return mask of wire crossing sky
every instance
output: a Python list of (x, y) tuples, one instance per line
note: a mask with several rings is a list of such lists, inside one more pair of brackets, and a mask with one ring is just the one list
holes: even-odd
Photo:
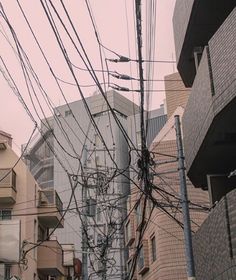
[[(107, 59), (118, 59), (116, 54), (133, 59), (137, 59), (137, 53), (135, 29), (135, 22), (133, 1), (109, 1), (105, 0), (95, 1), (64, 1), (69, 15), (68, 19), (59, 0), (52, 2), (71, 35), (73, 30), (69, 23), (70, 18), (84, 46), (86, 53), (90, 59), (92, 68), (94, 69), (100, 83), (104, 90), (109, 89), (108, 85), (114, 83), (131, 90), (140, 88), (138, 81), (129, 81), (119, 80), (107, 74), (115, 72), (137, 77), (137, 63), (133, 61), (126, 63), (112, 63)], [(8, 18), (24, 51), (27, 55), (42, 85), (48, 96), (53, 107), (66, 103), (65, 98), (69, 102), (82, 98), (78, 95), (77, 88), (69, 83), (75, 84), (74, 80), (66, 65), (46, 16), (39, 1), (29, 1), (25, 0), (19, 1), (22, 12), (16, 1), (2, 0), (1, 4), (4, 12)], [(154, 59), (160, 61), (174, 61), (174, 48), (172, 26), (172, 17), (175, 0), (157, 0), (156, 5), (156, 23), (152, 20), (145, 20), (150, 24), (156, 24), (156, 28), (148, 29), (147, 35), (144, 28), (144, 46), (143, 59)], [(11, 91), (6, 81), (1, 74), (0, 78), (2, 101), (0, 129), (5, 130), (13, 135), (15, 149), (28, 140), (33, 124), (29, 119), (21, 105)], [(13, 38), (4, 18), (0, 16), (0, 27), (1, 55), (18, 86), (29, 108), (33, 109), (24, 80), (20, 61)], [(55, 24), (70, 58), (70, 62), (73, 66), (74, 72), (83, 91), (85, 97), (92, 95), (98, 88), (93, 78), (68, 37), (59, 20), (54, 13)], [(144, 70), (146, 77), (157, 80), (163, 80), (164, 75), (172, 73), (175, 68), (174, 63), (157, 63)], [(148, 98), (151, 102), (150, 110), (157, 107), (163, 102), (164, 92), (153, 92)], [(128, 98), (139, 103), (139, 94), (134, 92), (120, 92)], [(41, 96), (39, 101), (44, 109), (44, 114), (49, 117), (52, 113)], [(144, 52), (154, 46), (149, 40), (155, 31), (155, 50), (149, 56)], [(152, 83), (152, 90), (164, 90), (164, 85), (162, 81), (156, 81)], [(51, 68), (49, 68), (38, 46), (34, 36), (36, 37), (46, 57)], [(141, 7), (145, 11), (144, 18), (151, 15), (151, 7)], [(15, 125), (17, 122), (24, 123), (25, 133), (21, 131), (20, 127)], [(22, 11), (23, 11), (32, 30), (28, 26)], [(82, 85), (92, 85), (83, 89)], [(74, 34), (72, 40), (76, 39)], [(53, 70), (55, 77), (51, 74)], [(36, 95), (40, 96), (37, 91)]]

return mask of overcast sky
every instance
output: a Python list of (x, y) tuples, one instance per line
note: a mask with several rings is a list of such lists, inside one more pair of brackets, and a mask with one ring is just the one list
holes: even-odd
[[(121, 55), (136, 58), (136, 44), (135, 37), (133, 0), (89, 0), (100, 39), (103, 45)], [(1, 3), (9, 22), (13, 28), (22, 47), (29, 59), (45, 91), (55, 106), (65, 104), (63, 98), (37, 45), (15, 0), (2, 0)], [(63, 57), (39, 0), (20, 0), (21, 5), (34, 32), (51, 66), (57, 77), (70, 83), (74, 82)], [(13, 93), (5, 79), (0, 75), (0, 91), (1, 95), (0, 112), (0, 129), (12, 134), (14, 142), (14, 149), (19, 152), (18, 146), (27, 141), (33, 129), (33, 124), (19, 100)], [(33, 106), (24, 81), (24, 76), (19, 59), (14, 50), (16, 46), (8, 26), (4, 19), (0, 16), (0, 52), (3, 60), (16, 83), (24, 99), (37, 121), (44, 116), (38, 105)], [(101, 69), (99, 50), (91, 20), (84, 0), (66, 0), (65, 4), (76, 29), (94, 69)], [(155, 44), (155, 60), (175, 60), (175, 55), (173, 37), (172, 18), (175, 0), (156, 0), (157, 8)], [(59, 21), (55, 21), (72, 63), (77, 66), (85, 68), (81, 59), (63, 30), (59, 25)], [(110, 71), (116, 71), (137, 77), (137, 67), (136, 62), (119, 64), (113, 63), (108, 64)], [(163, 64), (155, 63), (154, 79), (162, 79), (166, 75), (174, 72), (176, 67), (172, 64)], [(75, 86), (59, 82), (68, 101), (79, 100), (80, 96)], [(93, 85), (94, 83), (87, 71), (75, 70), (80, 85)], [(152, 93), (151, 102), (151, 109), (157, 108), (163, 102), (164, 93)], [(58, 0), (53, 1), (71, 35), (73, 33)], [(43, 107), (46, 117), (51, 114), (39, 92), (35, 93)], [(84, 96), (90, 96), (96, 91), (96, 86), (83, 88)], [(113, 79), (112, 82), (131, 89), (132, 83)], [(138, 102), (139, 98), (137, 93), (125, 93), (124, 95), (130, 99)], [(164, 89), (163, 83), (154, 82), (153, 89)], [(104, 51), (105, 58), (117, 58), (114, 54), (108, 51)], [(145, 26), (143, 30), (143, 53), (145, 57)], [(36, 104), (36, 98), (31, 91), (34, 104)], [(98, 74), (99, 79), (102, 83), (102, 75)], [(143, 24), (145, 25), (145, 11), (143, 17)], [(132, 87), (137, 88), (138, 84), (134, 83)], [(4, 65), (0, 61), (1, 69)]]

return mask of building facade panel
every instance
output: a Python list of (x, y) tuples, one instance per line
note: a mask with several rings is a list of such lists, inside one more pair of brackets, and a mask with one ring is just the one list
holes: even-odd
[[(206, 187), (206, 175), (198, 175), (203, 174), (204, 170), (210, 174), (214, 171), (220, 172), (220, 168), (209, 164), (208, 160), (216, 163), (215, 157), (220, 154), (223, 159), (227, 151), (234, 155), (235, 151), (231, 150), (229, 145), (235, 132), (234, 126), (232, 120), (233, 111), (235, 100), (235, 89), (236, 85), (235, 74), (235, 57), (236, 59), (235, 44), (236, 29), (235, 21), (236, 7), (209, 42), (209, 47), (205, 47), (198, 70), (196, 75), (187, 107), (183, 119), (184, 142), (186, 155), (186, 162), (188, 174), (196, 186)], [(227, 160), (227, 168), (231, 168), (232, 163)], [(200, 164), (199, 160), (205, 158)], [(222, 173), (226, 172), (222, 169)]]
[(213, 79), (215, 96), (213, 98), (214, 110), (216, 116), (236, 95), (235, 91), (236, 85), (235, 64), (236, 58), (236, 39), (235, 41), (236, 33), (236, 7), (228, 17), (209, 42), (209, 47)]
[[(155, 207), (152, 213), (146, 230), (143, 239), (148, 241), (148, 253), (149, 269), (141, 276), (138, 272), (137, 280), (183, 280), (187, 278), (186, 269), (186, 265), (184, 241), (183, 231), (181, 227), (173, 218), (169, 217), (158, 207)], [(158, 162), (162, 162), (171, 159), (164, 155), (169, 155), (173, 156), (177, 155), (176, 140), (167, 140), (163, 139), (158, 143), (157, 138), (152, 145), (151, 150), (155, 155), (155, 160), (157, 163), (155, 170), (156, 175), (153, 182), (155, 186), (166, 191), (174, 195), (179, 195), (179, 179), (177, 169), (177, 162), (172, 162), (158, 165)], [(188, 180), (188, 187), (189, 199), (194, 202), (208, 205), (208, 193), (199, 189), (195, 189)], [(206, 217), (206, 212), (191, 210), (192, 228), (194, 232), (198, 229), (198, 225), (202, 223)], [(182, 222), (182, 213), (174, 207), (172, 210), (168, 208), (167, 209), (178, 221)], [(131, 208), (139, 197), (139, 193), (134, 185), (131, 194)], [(158, 201), (163, 203), (165, 201), (158, 191), (153, 190), (153, 196)], [(156, 259), (153, 261), (152, 248), (152, 238), (155, 237), (156, 245)], [(146, 220), (148, 219), (152, 205), (151, 201), (148, 201)], [(165, 171), (175, 170), (177, 171), (170, 174), (164, 174)], [(130, 251), (135, 242), (130, 247)], [(171, 195), (168, 199), (172, 200)], [(172, 202), (174, 206), (176, 202)]]
[(235, 228), (236, 224), (235, 215), (236, 190), (233, 190), (224, 197), (220, 201), (211, 212), (198, 231), (193, 238), (193, 245), (197, 279), (202, 280), (208, 279), (217, 280), (221, 279), (226, 280), (234, 279), (236, 266), (235, 243)]
[(207, 54), (206, 50), (205, 50), (202, 57), (198, 70), (191, 92), (184, 114), (183, 119), (183, 126), (184, 142), (186, 158), (186, 166), (188, 170), (192, 163), (196, 154), (199, 149), (203, 139), (206, 133), (209, 128), (214, 116), (213, 111), (212, 104), (212, 100), (211, 83), (209, 75), (209, 70)]
[(190, 91), (190, 89), (186, 88), (183, 83), (181, 78), (178, 72), (171, 74), (164, 77), (165, 82), (166, 96), (167, 112), (168, 120), (174, 112), (178, 106), (185, 108), (189, 97)]

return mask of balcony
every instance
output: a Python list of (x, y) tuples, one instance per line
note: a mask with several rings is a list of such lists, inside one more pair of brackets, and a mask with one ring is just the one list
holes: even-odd
[(173, 20), (174, 33), (176, 50), (177, 67), (184, 82), (187, 87), (191, 87), (195, 76), (196, 75), (194, 57), (194, 47), (204, 47), (215, 33), (236, 5), (234, 0), (194, 0), (177, 0), (176, 2)]
[(63, 266), (63, 253), (61, 245), (59, 244), (57, 240), (48, 240), (50, 241), (45, 241), (38, 247), (37, 252), (37, 267), (39, 274), (46, 276), (49, 275), (58, 276), (63, 275), (65, 274), (65, 270)]
[(63, 205), (60, 199), (60, 198), (55, 190), (40, 190), (39, 192), (38, 205), (38, 218), (40, 223), (46, 227), (51, 228), (57, 227), (62, 228), (64, 225), (64, 219), (62, 219), (63, 209)]
[(1, 178), (0, 185), (0, 204), (9, 205), (11, 205), (15, 203), (16, 201), (16, 173), (11, 169), (0, 169), (0, 180)]
[(183, 118), (183, 126), (184, 142), (187, 172), (190, 179), (195, 186), (207, 189), (207, 174), (228, 174), (236, 168), (235, 164), (236, 160), (236, 149), (235, 145), (236, 137), (235, 112), (236, 108), (236, 78), (235, 74), (236, 70), (235, 62), (236, 58), (236, 52), (235, 54), (236, 44), (235, 40), (236, 34), (236, 9), (234, 9), (225, 22), (210, 40), (208, 46), (204, 49), (188, 102)]
[(46, 169), (53, 168), (54, 164), (54, 158), (52, 157), (48, 157), (48, 159), (45, 155), (45, 158), (41, 159), (37, 164), (33, 166), (30, 170), (32, 174), (36, 179), (40, 177), (41, 175)]

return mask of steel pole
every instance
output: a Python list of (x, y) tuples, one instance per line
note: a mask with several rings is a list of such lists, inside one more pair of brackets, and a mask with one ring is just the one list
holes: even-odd
[(195, 280), (195, 272), (194, 261), (193, 252), (192, 241), (191, 226), (189, 210), (189, 204), (187, 190), (186, 180), (184, 156), (182, 139), (180, 121), (179, 115), (175, 115), (175, 119), (176, 139), (178, 155), (178, 165), (180, 184), (181, 202), (183, 217), (184, 230), (185, 252), (187, 264), (187, 271), (188, 279), (191, 280)]

